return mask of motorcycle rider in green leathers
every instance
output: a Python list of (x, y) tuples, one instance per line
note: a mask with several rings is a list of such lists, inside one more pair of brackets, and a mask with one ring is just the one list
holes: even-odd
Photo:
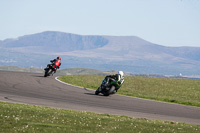
[(118, 74), (113, 75), (109, 75), (105, 77), (106, 81), (109, 83), (110, 78), (114, 79), (115, 80), (120, 82), (118, 82), (119, 86), (119, 87), (114, 90), (116, 90), (115, 94), (119, 88), (120, 88), (124, 81), (124, 75), (123, 71), (119, 71)]

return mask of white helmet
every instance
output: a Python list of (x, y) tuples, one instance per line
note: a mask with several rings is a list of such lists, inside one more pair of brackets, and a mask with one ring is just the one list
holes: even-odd
[(118, 73), (122, 78), (124, 75), (123, 71), (118, 71)]

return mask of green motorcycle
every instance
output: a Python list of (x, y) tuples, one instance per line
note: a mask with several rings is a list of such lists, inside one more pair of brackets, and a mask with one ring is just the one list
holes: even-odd
[(109, 96), (111, 94), (115, 94), (117, 91), (121, 86), (122, 85), (121, 82), (111, 78), (106, 79), (106, 77), (102, 82), (99, 88), (95, 91), (95, 95), (99, 95), (97, 94), (101, 93), (105, 96)]

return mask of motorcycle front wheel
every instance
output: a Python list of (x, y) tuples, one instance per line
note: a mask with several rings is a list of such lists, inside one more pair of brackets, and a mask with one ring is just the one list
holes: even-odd
[(45, 70), (45, 72), (44, 77), (45, 77), (49, 76), (51, 68), (50, 70), (49, 68)]
[(105, 94), (104, 92), (104, 96), (109, 96), (110, 94), (114, 94), (115, 86), (112, 86)]
[(95, 91), (95, 95), (98, 95), (100, 93), (99, 88)]

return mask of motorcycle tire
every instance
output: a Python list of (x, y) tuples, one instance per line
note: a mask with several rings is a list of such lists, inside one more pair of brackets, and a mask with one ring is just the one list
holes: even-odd
[(112, 86), (105, 94), (104, 92), (104, 96), (109, 96), (110, 94), (114, 94), (115, 86)]
[(45, 70), (44, 78), (45, 77), (46, 77), (50, 75), (50, 70), (52, 70), (48, 68), (48, 69)]
[(48, 73), (49, 69), (45, 69), (44, 77), (47, 77), (48, 75)]
[(98, 95), (100, 93), (99, 88), (95, 91), (95, 95)]
[(109, 96), (111, 94), (109, 92), (110, 88), (107, 88), (105, 89), (109, 91), (104, 91), (103, 94), (105, 96)]

